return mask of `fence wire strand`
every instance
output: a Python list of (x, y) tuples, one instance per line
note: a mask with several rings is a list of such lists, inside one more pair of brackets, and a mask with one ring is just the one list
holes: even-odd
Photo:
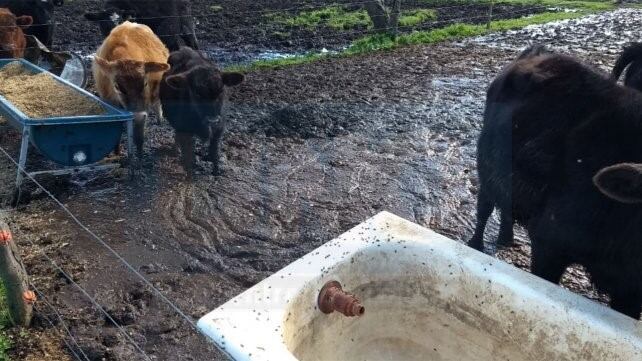
[[(287, 44), (292, 42), (296, 42), (300, 43), (307, 40), (323, 40), (328, 39), (351, 38), (357, 36), (374, 35), (382, 32), (394, 30), (401, 31), (410, 31), (414, 29), (420, 30), (421, 28), (432, 27), (445, 24), (463, 22), (467, 20), (475, 20), (488, 19), (488, 14), (482, 14), (484, 15), (472, 16), (456, 17), (433, 21), (427, 21), (417, 25), (394, 26), (375, 29), (344, 31), (338, 34), (326, 35), (320, 35), (293, 37), (281, 40), (273, 40), (272, 43), (276, 43)], [(548, 8), (548, 5), (539, 5), (503, 13), (500, 15), (509, 15), (526, 14)], [(70, 42), (58, 45), (66, 48), (84, 46), (93, 46), (97, 47), (101, 45), (103, 41), (93, 40), (95, 41), (74, 42)], [(209, 32), (198, 32), (162, 34), (158, 37), (165, 38), (175, 36), (188, 36), (193, 35), (197, 36), (209, 34)], [(274, 25), (270, 25), (272, 30), (278, 30), (283, 28)], [(267, 27), (257, 26), (252, 27), (262, 30), (269, 30)], [(262, 31), (262, 36), (267, 42), (267, 35), (265, 31)], [(40, 49), (37, 47), (27, 47), (24, 49)], [(240, 26), (237, 28), (247, 28), (247, 26)]]
[[(80, 357), (74, 350), (74, 349), (69, 343), (66, 338), (61, 335), (61, 337), (60, 337), (67, 348), (72, 354), (76, 360), (81, 361), (83, 361)], [(59, 330), (54, 324), (50, 318), (45, 315), (44, 311), (39, 311), (38, 313), (38, 310), (36, 306), (34, 306), (34, 310), (50, 324), (52, 328), (58, 332), (60, 332)], [(84, 361), (91, 361), (85, 355), (84, 357)]]
[[(37, 286), (31, 280), (29, 283), (31, 287), (35, 290), (38, 295), (39, 300), (41, 300), (55, 313), (56, 317), (67, 335), (73, 342), (85, 361), (91, 361), (80, 346), (80, 345), (76, 339), (71, 333), (62, 316), (56, 308), (56, 307), (51, 304), (45, 294), (39, 290)], [(74, 350), (69, 344), (63, 336), (63, 340), (67, 346), (70, 351), (75, 355), (77, 359), (80, 359)], [(38, 313), (47, 319), (51, 326), (55, 327), (53, 323), (49, 318), (45, 316), (43, 312)], [(34, 304), (34, 308), (36, 307)]]
[[(29, 243), (52, 264), (54, 268), (68, 280), (75, 287), (114, 325), (137, 350), (139, 352), (144, 356), (146, 360), (151, 360), (147, 354), (119, 323), (115, 321), (111, 315), (81, 286), (61, 267), (41, 248), (28, 238), (26, 238)], [(23, 173), (54, 201), (56, 203), (71, 216), (77, 223), (81, 224), (73, 214), (49, 191), (45, 188), (18, 164), (12, 156), (0, 145), (0, 152), (4, 154), (8, 159), (18, 167), (18, 171)], [(83, 224), (81, 228), (86, 229)]]
[[(101, 245), (105, 248), (125, 266), (130, 271), (148, 287), (165, 303), (172, 309), (194, 329), (200, 334), (203, 334), (194, 321), (173, 302), (170, 300), (116, 251), (80, 221), (70, 210), (47, 189), (19, 164), (1, 145), (0, 152), (4, 154), (24, 175), (53, 200), (75, 223)], [(60, 272), (88, 298), (89, 298), (96, 307), (117, 327), (124, 333), (126, 337), (136, 348), (141, 354), (145, 355), (146, 359), (150, 359), (145, 352), (131, 337), (95, 300), (88, 292), (79, 285), (53, 260), (45, 253), (45, 252), (41, 252), (54, 266)], [(29, 242), (36, 246), (30, 239)]]

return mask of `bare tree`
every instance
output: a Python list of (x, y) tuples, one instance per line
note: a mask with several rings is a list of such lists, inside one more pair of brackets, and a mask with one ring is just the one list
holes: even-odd
[(388, 32), (396, 35), (398, 31), (398, 23), (401, 11), (401, 0), (374, 0), (366, 2), (365, 6), (366, 10), (372, 21), (376, 31), (383, 32)]

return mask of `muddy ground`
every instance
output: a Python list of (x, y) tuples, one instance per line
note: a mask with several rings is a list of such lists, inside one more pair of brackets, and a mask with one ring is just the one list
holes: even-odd
[[(480, 127), (486, 86), (502, 67), (537, 34), (555, 33), (551, 43), (608, 69), (623, 42), (642, 38), (634, 25), (642, 19), (640, 10), (624, 10), (577, 21), (537, 27), (524, 31), (454, 43), (413, 47), (352, 58), (330, 59), (307, 65), (249, 74), (245, 84), (233, 92), (228, 116), (231, 126), (224, 143), (224, 175), (216, 177), (208, 174), (212, 164), (199, 159), (196, 181), (184, 183), (182, 170), (171, 150), (172, 132), (165, 122), (148, 127), (144, 164), (132, 182), (123, 171), (83, 178), (42, 180), (80, 220), (108, 243), (194, 320), (301, 256), (384, 209), (464, 243), (472, 233), (476, 194), (475, 145)], [(222, 356), (182, 320), (41, 192), (34, 191), (31, 201), (14, 212), (11, 223), (34, 281), (60, 313), (85, 354), (92, 360), (142, 360), (133, 347), (60, 273), (54, 271), (38, 250), (43, 250), (108, 310), (150, 357), (160, 360), (223, 360)], [(529, 270), (528, 239), (519, 232), (517, 247), (498, 251), (499, 258)], [(593, 290), (585, 274), (578, 268), (566, 274), (563, 285), (599, 301), (606, 300)], [(0, 144), (17, 154), (18, 135), (6, 128), (0, 131)], [(8, 192), (15, 169), (0, 156), (3, 191)], [(32, 357), (51, 360), (37, 347), (19, 347), (16, 359)], [(54, 332), (40, 314), (36, 320), (36, 330), (47, 335)], [(55, 319), (55, 315), (41, 302), (41, 314)], [(487, 232), (488, 239), (497, 235), (496, 221)]]

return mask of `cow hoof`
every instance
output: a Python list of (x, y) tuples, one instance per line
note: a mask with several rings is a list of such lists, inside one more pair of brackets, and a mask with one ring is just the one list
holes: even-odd
[(467, 244), (469, 247), (481, 252), (483, 252), (483, 243), (476, 240), (471, 239)]
[(512, 236), (510, 237), (499, 237), (497, 241), (497, 243), (499, 246), (506, 247), (511, 247), (515, 245), (514, 241)]
[(212, 173), (212, 175), (217, 176), (221, 176), (225, 173), (223, 169), (220, 167), (214, 167)]

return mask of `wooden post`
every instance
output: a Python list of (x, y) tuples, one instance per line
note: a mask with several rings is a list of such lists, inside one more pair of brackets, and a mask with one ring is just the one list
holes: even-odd
[(372, 0), (365, 3), (365, 8), (373, 23), (374, 29), (381, 32), (384, 31), (396, 35), (398, 28), (398, 23), (401, 11), (401, 0), (390, 0), (388, 6), (384, 0)]
[(490, 29), (491, 27), (492, 20), (493, 14), (494, 0), (491, 0), (489, 6), (489, 12), (487, 25), (487, 29)]
[(33, 309), (33, 304), (36, 299), (35, 294), (29, 290), (28, 276), (19, 256), (18, 251), (11, 232), (5, 220), (7, 216), (0, 210), (0, 279), (4, 286), (11, 319), (14, 325), (18, 325), (26, 327), (30, 325)]

